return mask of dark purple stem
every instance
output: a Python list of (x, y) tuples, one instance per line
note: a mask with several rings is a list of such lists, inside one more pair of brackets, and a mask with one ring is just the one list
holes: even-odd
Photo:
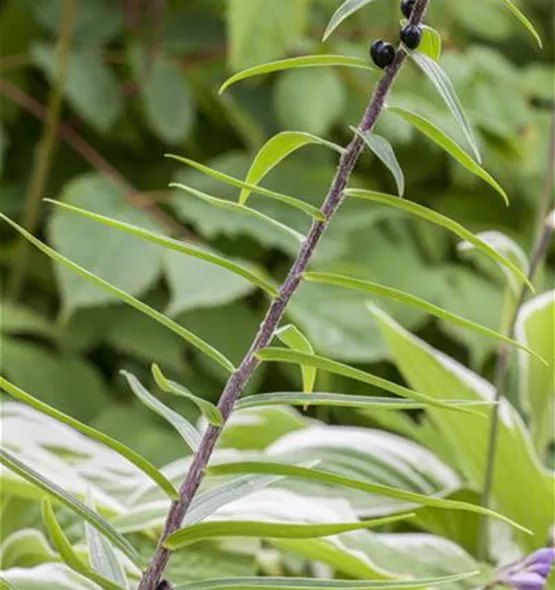
[[(324, 221), (314, 221), (297, 257), (279, 290), (279, 294), (272, 302), (264, 320), (249, 350), (236, 370), (229, 379), (221, 395), (218, 406), (225, 421), (229, 418), (235, 404), (248, 380), (259, 363), (255, 353), (269, 344), (291, 298), (298, 286), (302, 277), (321, 238), (342, 201), (345, 188), (363, 147), (363, 139), (356, 134), (342, 154), (337, 171), (321, 210), (325, 217)], [(179, 490), (180, 498), (171, 505), (162, 535), (159, 540), (155, 553), (138, 586), (138, 590), (155, 590), (169, 560), (170, 552), (163, 545), (165, 539), (180, 526), (187, 510), (203, 478), (203, 472), (209, 461), (221, 431), (219, 427), (209, 426), (205, 432), (186, 477)], [(359, 130), (365, 132), (372, 129), (384, 107), (386, 97), (394, 82), (407, 55), (401, 46), (397, 51), (392, 64), (388, 66), (376, 87), (359, 126)], [(410, 18), (412, 24), (420, 24), (430, 0), (417, 0)]]

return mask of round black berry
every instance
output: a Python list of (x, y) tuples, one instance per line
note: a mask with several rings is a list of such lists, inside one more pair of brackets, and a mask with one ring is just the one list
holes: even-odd
[(402, 0), (400, 6), (400, 8), (402, 13), (407, 19), (410, 18), (415, 2), (415, 0)]
[(167, 580), (164, 580), (160, 581), (157, 587), (157, 590), (172, 590), (173, 587), (171, 585)]
[(402, 28), (400, 34), (400, 38), (404, 45), (408, 48), (412, 50), (416, 49), (420, 44), (422, 37), (422, 30), (420, 26), (409, 24)]
[(379, 40), (374, 42), (371, 46), (370, 50), (370, 54), (373, 61), (378, 67), (383, 69), (391, 64), (394, 58), (395, 54), (395, 48), (390, 44), (382, 40)]

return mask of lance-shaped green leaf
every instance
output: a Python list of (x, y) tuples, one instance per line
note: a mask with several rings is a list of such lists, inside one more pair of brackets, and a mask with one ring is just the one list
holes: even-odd
[(50, 501), (44, 499), (42, 509), (43, 519), (52, 541), (53, 545), (60, 555), (62, 559), (70, 568), (96, 584), (104, 590), (126, 590), (126, 586), (120, 586), (102, 576), (92, 569), (87, 566), (76, 553), (57, 520)]
[(249, 191), (281, 202), (293, 208), (300, 210), (314, 219), (321, 221), (325, 218), (322, 212), (316, 207), (297, 198), (267, 189), (254, 184), (248, 183), (226, 174), (203, 165), (190, 159), (171, 154), (165, 156), (173, 159), (190, 166), (217, 180), (238, 188), (249, 190)]
[(357, 189), (346, 189), (345, 194), (358, 198), (367, 200), (383, 204), (397, 208), (417, 217), (424, 219), (447, 230), (473, 245), (487, 256), (510, 270), (528, 285), (532, 292), (536, 291), (533, 286), (519, 267), (510, 260), (503, 256), (487, 243), (478, 237), (460, 224), (445, 216), (428, 208), (413, 202), (401, 199), (392, 195)]
[(0, 573), (0, 590), (19, 590), (19, 587), (15, 586), (14, 584), (3, 577), (2, 573)]
[(211, 358), (232, 374), (235, 369), (234, 365), (222, 354), (196, 335), (178, 324), (163, 314), (155, 310), (129, 294), (97, 276), (93, 273), (68, 259), (45, 244), (0, 212), (0, 218), (10, 225), (38, 249), (44, 253), (56, 262), (68, 268), (83, 278), (114, 295), (122, 301), (155, 320), (177, 334)]
[(169, 187), (178, 188), (201, 200), (219, 208), (233, 212), (233, 213), (246, 215), (254, 218), (276, 228), (282, 232), (292, 236), (296, 241), (301, 242), (303, 238), (302, 234), (282, 223), (256, 210), (234, 202), (210, 196), (187, 185), (180, 183), (170, 183)]
[(453, 583), (476, 576), (479, 572), (473, 571), (453, 575), (430, 578), (411, 579), (367, 580), (333, 580), (314, 578), (270, 577), (237, 577), (206, 580), (177, 586), (174, 590), (220, 590), (231, 588), (245, 590), (377, 590), (400, 589), (414, 589)]
[(136, 466), (165, 492), (170, 498), (175, 499), (179, 497), (178, 493), (169, 480), (152, 464), (136, 452), (125, 445), (105, 434), (69, 416), (37, 399), (14, 385), (0, 375), (0, 387), (12, 397), (32, 407), (42, 413), (68, 425), (86, 436), (107, 446)]
[(403, 197), (405, 188), (405, 181), (403, 172), (399, 164), (392, 146), (388, 140), (378, 135), (371, 132), (363, 132), (356, 128), (351, 126), (351, 130), (360, 137), (362, 138), (366, 145), (379, 160), (389, 169), (395, 180), (399, 196)]
[(468, 413), (482, 415), (473, 410), (461, 406), (449, 405), (428, 396), (382, 378), (338, 362), (319, 356), (287, 349), (270, 347), (262, 349), (256, 352), (256, 357), (265, 362), (283, 362), (310, 366), (374, 386), (375, 386), (405, 398), (417, 400), (436, 407)]
[(423, 116), (402, 108), (388, 105), (387, 110), (401, 117), (429, 138), (433, 142), (444, 150), (470, 172), (485, 181), (499, 193), (508, 205), (509, 200), (505, 191), (493, 177), (485, 170), (439, 128)]
[(62, 504), (88, 522), (107, 538), (131, 560), (137, 567), (142, 567), (141, 559), (133, 546), (102, 517), (56, 484), (25, 464), (6, 449), (0, 449), (0, 463), (27, 481), (53, 497)]
[[(424, 402), (388, 397), (382, 397), (344, 394), (340, 393), (313, 392), (310, 396), (309, 405), (320, 406), (327, 406), (348, 407), (373, 410), (414, 410), (427, 408), (428, 404)], [(304, 406), (307, 402), (306, 394), (294, 392), (273, 392), (248, 396), (238, 400), (234, 406), (235, 410), (247, 409), (268, 406), (285, 405)], [(463, 406), (492, 405), (493, 402), (460, 401), (456, 405)]]
[(133, 392), (143, 404), (163, 418), (177, 431), (187, 445), (192, 451), (196, 451), (200, 442), (200, 435), (196, 428), (183, 417), (173, 410), (165, 405), (148, 391), (135, 376), (126, 371), (121, 371), (122, 375), (125, 377)]
[(177, 550), (197, 542), (209, 539), (228, 537), (248, 537), (282, 539), (307, 539), (331, 536), (337, 534), (389, 524), (413, 517), (414, 514), (403, 514), (369, 520), (347, 523), (313, 524), (291, 524), (284, 522), (266, 522), (239, 520), (235, 521), (218, 521), (201, 523), (182, 528), (171, 534), (164, 542), (164, 546), (171, 550)]
[[(270, 139), (258, 152), (247, 174), (246, 179), (247, 183), (256, 185), (276, 166), (289, 155), (300, 148), (307, 145), (314, 144), (325, 146), (342, 154), (344, 150), (342, 147), (311, 134), (303, 132), (288, 131), (279, 133)], [(240, 194), (238, 202), (242, 204), (246, 203), (251, 191), (247, 189), (243, 189)]]
[[(313, 354), (314, 350), (309, 340), (296, 326), (289, 324), (277, 330), (275, 336), (291, 349)], [(302, 365), (301, 370), (303, 382), (303, 390), (305, 394), (313, 392), (316, 375), (316, 369), (312, 367)]]
[(430, 314), (434, 316), (451, 322), (462, 327), (508, 343), (524, 351), (544, 363), (546, 362), (527, 346), (507, 336), (443, 309), (415, 296), (400, 290), (356, 278), (333, 273), (313, 272), (307, 272), (302, 276), (309, 281), (357, 290), (402, 303)]
[(430, 58), (436, 61), (441, 57), (442, 41), (441, 36), (438, 31), (427, 25), (421, 25), (422, 31), (422, 39), (418, 49), (422, 53), (426, 55)]
[(198, 247), (191, 244), (152, 232), (139, 227), (79, 208), (60, 201), (45, 199), (47, 201), (66, 210), (91, 219), (104, 225), (120, 230), (164, 247), (214, 264), (242, 277), (263, 290), (273, 297), (277, 295), (277, 291), (274, 285), (250, 269), (207, 250)]
[(506, 523), (517, 529), (530, 534), (529, 530), (510, 519), (496, 512), (477, 505), (460, 501), (444, 499), (440, 497), (421, 494), (347, 477), (326, 471), (294, 465), (270, 462), (257, 462), (253, 461), (222, 464), (206, 468), (206, 475), (223, 475), (244, 474), (248, 473), (282, 475), (315, 481), (327, 484), (336, 485), (406, 501), (420, 505), (429, 506), (451, 510), (459, 510), (486, 515)]
[(541, 49), (544, 45), (540, 36), (530, 21), (520, 10), (515, 4), (512, 0), (501, 0), (507, 8), (519, 21), (528, 31), (535, 39)]
[(223, 93), (229, 87), (239, 81), (256, 76), (270, 73), (298, 68), (311, 67), (325, 67), (334, 66), (349, 67), (374, 71), (377, 69), (372, 66), (368, 60), (350, 56), (340, 55), (325, 54), (323, 55), (310, 55), (280, 60), (267, 63), (252, 67), (237, 73), (226, 80), (219, 89), (219, 94)]
[(223, 418), (221, 413), (217, 407), (212, 403), (193, 394), (187, 389), (181, 385), (173, 381), (166, 378), (157, 364), (153, 364), (151, 368), (152, 374), (156, 383), (160, 389), (167, 393), (171, 393), (178, 396), (183, 397), (193, 402), (198, 408), (210, 424), (217, 426), (223, 426)]
[[(104, 578), (112, 582), (117, 586), (123, 589), (127, 590), (127, 579), (123, 567), (119, 561), (115, 550), (105, 537), (87, 522), (85, 522), (85, 530), (90, 563), (91, 568)], [(91, 496), (89, 495), (88, 500), (88, 504), (92, 510), (96, 510)]]
[(409, 52), (410, 56), (430, 80), (450, 110), (462, 130), (478, 161), (481, 161), (478, 145), (471, 127), (462, 108), (462, 106), (453, 86), (447, 75), (444, 71), (434, 60), (423, 54), (416, 51)]
[(330, 19), (323, 36), (323, 40), (326, 41), (339, 25), (350, 16), (372, 2), (374, 0), (345, 0), (337, 9)]

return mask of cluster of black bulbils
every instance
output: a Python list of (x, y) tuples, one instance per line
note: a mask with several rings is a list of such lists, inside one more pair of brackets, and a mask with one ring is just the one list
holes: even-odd
[[(393, 45), (383, 40), (377, 40), (370, 46), (370, 55), (374, 64), (383, 69), (392, 63), (396, 52)], [(402, 28), (400, 32), (400, 40), (408, 49), (415, 50), (419, 45), (422, 38), (422, 28), (418, 25), (413, 25), (409, 23)], [(400, 6), (402, 14), (408, 19), (410, 17), (416, 0), (402, 0)]]

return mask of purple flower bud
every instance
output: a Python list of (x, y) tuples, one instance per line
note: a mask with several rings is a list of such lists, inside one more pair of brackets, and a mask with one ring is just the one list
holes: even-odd
[(546, 578), (537, 573), (525, 571), (519, 571), (521, 572), (510, 573), (498, 581), (516, 590), (543, 590), (546, 582)]
[(521, 562), (524, 569), (528, 569), (532, 566), (539, 565), (543, 565), (549, 567), (548, 572), (552, 566), (555, 560), (555, 548), (543, 548), (536, 551), (529, 555)]

